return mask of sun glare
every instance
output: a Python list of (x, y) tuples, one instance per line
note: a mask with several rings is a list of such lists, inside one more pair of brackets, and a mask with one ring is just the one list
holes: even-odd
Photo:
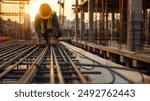
[(30, 14), (31, 20), (34, 20), (35, 16), (38, 12), (40, 4), (41, 3), (37, 2), (37, 0), (31, 0), (30, 5)]

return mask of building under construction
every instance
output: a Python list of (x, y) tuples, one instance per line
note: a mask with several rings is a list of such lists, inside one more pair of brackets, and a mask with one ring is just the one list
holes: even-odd
[[(46, 45), (43, 43), (38, 43), (36, 32), (32, 33), (32, 23), (30, 20), (30, 15), (28, 11), (30, 3), (30, 0), (0, 0), (0, 84), (12, 84), (16, 83), (23, 84), (31, 83), (43, 84), (48, 83), (52, 84), (65, 83), (69, 84), (86, 83), (101, 83), (108, 84), (119, 83), (150, 83), (150, 0), (75, 0), (74, 4), (69, 4), (72, 5), (72, 12), (74, 12), (75, 20), (68, 24), (65, 19), (65, 10), (67, 1), (63, 0), (56, 0), (58, 4), (59, 8), (59, 21), (61, 26), (64, 30), (61, 38), (57, 40), (53, 40), (50, 44)], [(71, 27), (72, 24), (75, 27)]]

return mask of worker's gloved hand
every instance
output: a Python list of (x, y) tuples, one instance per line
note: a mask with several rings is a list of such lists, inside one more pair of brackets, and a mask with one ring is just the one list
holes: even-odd
[(41, 28), (36, 27), (35, 29), (36, 33), (41, 34)]
[(57, 31), (55, 30), (52, 34), (56, 39), (62, 36), (62, 31), (60, 27)]
[(63, 29), (59, 28), (57, 34), (55, 34), (55, 37), (58, 38), (62, 36), (62, 30)]
[(38, 44), (42, 44), (43, 40), (43, 38), (42, 37), (38, 37), (37, 42)]
[(58, 36), (61, 37), (63, 32), (61, 28), (58, 30)]

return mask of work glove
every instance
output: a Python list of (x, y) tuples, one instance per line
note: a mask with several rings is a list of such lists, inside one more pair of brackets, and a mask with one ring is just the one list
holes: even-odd
[(62, 29), (60, 28), (59, 27), (58, 32), (56, 35), (56, 38), (58, 38), (62, 36)]

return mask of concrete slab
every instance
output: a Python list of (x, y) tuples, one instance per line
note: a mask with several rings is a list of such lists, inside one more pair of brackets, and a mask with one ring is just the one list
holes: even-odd
[[(67, 47), (72, 51), (75, 51), (83, 54), (89, 58), (90, 58), (96, 61), (101, 64), (109, 67), (110, 66), (117, 68), (121, 68), (120, 67), (124, 69), (125, 68), (129, 68), (115, 63), (108, 60), (106, 60), (98, 56), (88, 52), (80, 48), (78, 48), (67, 43), (63, 42), (60, 43), (64, 44)], [(126, 78), (131, 81), (135, 83), (150, 83), (150, 76), (149, 76), (142, 74), (144, 78), (145, 82), (142, 82), (142, 77), (140, 73), (135, 71), (122, 70), (118, 69), (111, 69), (114, 71), (118, 73)], [(110, 71), (105, 68), (95, 68), (91, 71), (100, 71), (103, 73), (100, 75), (93, 75), (89, 77), (91, 80), (92, 81), (88, 83), (108, 83), (112, 82), (113, 78), (113, 77)], [(121, 77), (115, 74), (114, 76), (115, 80), (116, 81), (113, 83), (119, 84), (117, 83), (121, 84), (120, 83), (122, 84), (129, 83), (128, 81)], [(82, 58), (84, 56), (82, 56), (78, 54), (77, 57), (80, 61), (82, 63), (90, 63), (88, 64), (93, 63), (90, 60)], [(90, 67), (85, 67), (88, 68), (92, 68)], [(81, 69), (84, 71), (86, 70)]]

